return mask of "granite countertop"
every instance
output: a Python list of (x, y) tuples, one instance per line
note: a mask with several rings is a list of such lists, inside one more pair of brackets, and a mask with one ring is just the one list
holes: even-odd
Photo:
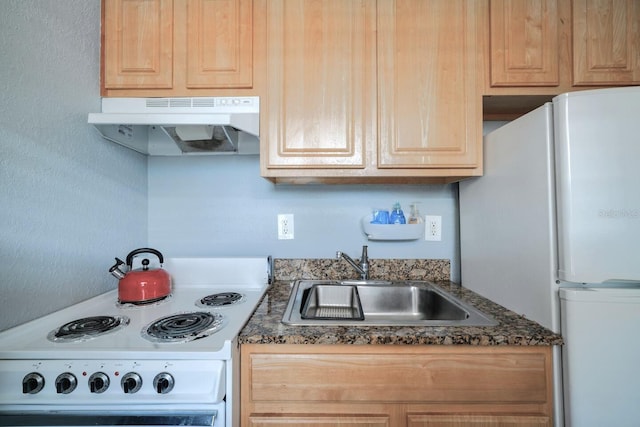
[(275, 260), (276, 281), (270, 286), (254, 313), (240, 333), (238, 339), (240, 344), (348, 344), (461, 345), (562, 345), (561, 336), (483, 297), (448, 280), (448, 260), (415, 260), (371, 261), (371, 277), (389, 280), (427, 280), (449, 293), (489, 315), (499, 322), (498, 326), (484, 327), (458, 326), (410, 327), (352, 326), (296, 326), (286, 325), (281, 322), (289, 297), (294, 279), (354, 279), (353, 272), (344, 266), (338, 271), (332, 267), (340, 261), (332, 260)]

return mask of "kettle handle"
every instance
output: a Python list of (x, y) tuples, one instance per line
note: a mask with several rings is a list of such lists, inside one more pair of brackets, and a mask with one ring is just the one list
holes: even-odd
[(126, 260), (126, 265), (130, 267), (132, 267), (133, 257), (136, 255), (143, 253), (151, 253), (157, 256), (161, 265), (164, 261), (163, 256), (159, 251), (152, 248), (140, 248), (135, 250), (134, 250), (127, 255)]

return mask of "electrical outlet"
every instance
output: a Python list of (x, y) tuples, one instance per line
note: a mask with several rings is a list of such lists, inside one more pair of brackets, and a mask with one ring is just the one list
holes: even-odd
[(441, 241), (441, 216), (427, 215), (425, 217), (425, 240), (430, 241)]
[(287, 240), (294, 239), (294, 214), (278, 214), (277, 219), (278, 217), (278, 240)]

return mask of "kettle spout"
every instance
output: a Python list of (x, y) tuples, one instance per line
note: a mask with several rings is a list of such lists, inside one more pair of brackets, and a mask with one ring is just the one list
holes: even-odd
[(109, 270), (110, 273), (119, 280), (125, 277), (126, 273), (120, 268), (126, 263), (120, 259), (116, 257), (115, 259), (117, 263), (113, 265)]

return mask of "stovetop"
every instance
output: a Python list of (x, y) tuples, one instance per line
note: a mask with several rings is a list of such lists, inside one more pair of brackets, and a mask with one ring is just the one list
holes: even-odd
[[(165, 267), (173, 277), (173, 293), (163, 300), (145, 305), (121, 304), (117, 302), (117, 289), (106, 293), (4, 332), (0, 334), (0, 359), (93, 359), (142, 358), (147, 359), (190, 358), (225, 359), (230, 357), (230, 345), (246, 322), (261, 299), (267, 287), (267, 261), (261, 258), (239, 259), (168, 259)], [(108, 321), (119, 324), (113, 331), (70, 339), (61, 327), (65, 326), (73, 331), (79, 327), (102, 328)], [(177, 328), (179, 333), (175, 336), (165, 340), (159, 338), (169, 327)], [(192, 332), (191, 328), (198, 322), (208, 323), (205, 333)], [(206, 304), (230, 302), (219, 306)]]

